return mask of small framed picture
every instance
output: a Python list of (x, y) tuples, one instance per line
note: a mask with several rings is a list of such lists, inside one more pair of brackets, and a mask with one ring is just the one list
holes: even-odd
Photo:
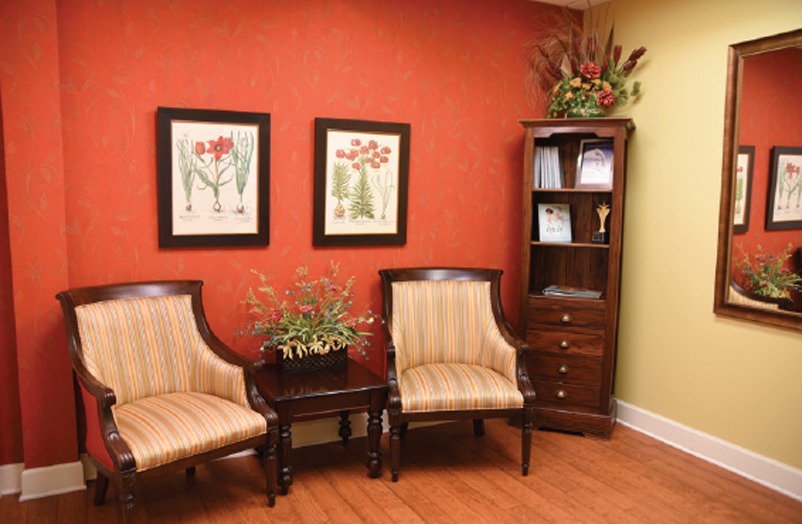
[(612, 190), (614, 166), (614, 144), (612, 139), (589, 139), (580, 141), (580, 149), (575, 187), (580, 188), (608, 190)]
[(751, 201), (751, 190), (754, 161), (755, 147), (753, 146), (741, 145), (739, 149), (736, 166), (734, 194), (733, 197), (734, 206), (733, 211), (733, 221), (734, 233), (745, 233), (748, 231), (750, 215)]
[(772, 150), (771, 166), (767, 207), (766, 230), (772, 230), (797, 229), (802, 227), (802, 148), (796, 147), (782, 147), (774, 146)]
[(572, 240), (571, 229), (570, 208), (569, 204), (556, 204), (538, 204), (539, 241), (544, 242), (551, 242), (570, 243)]

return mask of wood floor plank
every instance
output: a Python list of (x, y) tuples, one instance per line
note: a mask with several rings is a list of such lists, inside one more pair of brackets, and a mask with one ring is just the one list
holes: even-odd
[[(645, 522), (756, 523), (802, 524), (802, 503), (618, 424), (610, 440), (596, 440), (558, 432), (540, 431), (534, 433), (530, 474), (525, 478), (520, 471), (520, 429), (498, 420), (487, 421), (485, 437), (475, 438), (470, 421), (411, 429), (402, 445), (402, 459), (399, 482), (392, 483), (388, 467), (389, 435), (382, 435), (381, 448), (385, 465), (380, 479), (368, 478), (366, 466), (367, 443), (365, 438), (352, 439), (347, 446), (333, 443), (293, 450), (294, 482), (288, 495), (278, 497), (275, 508), (267, 507), (264, 475), (260, 461), (253, 456), (241, 456), (198, 466), (195, 478), (179, 473), (148, 479), (140, 489), (138, 509), (150, 524), (286, 523), (375, 523), (532, 522), (563, 523), (567, 522), (624, 524)], [(15, 496), (0, 496), (0, 523), (5, 524), (54, 523), (115, 523), (117, 516), (114, 488), (110, 488), (105, 505), (93, 506), (94, 481), (87, 490), (22, 502)]]

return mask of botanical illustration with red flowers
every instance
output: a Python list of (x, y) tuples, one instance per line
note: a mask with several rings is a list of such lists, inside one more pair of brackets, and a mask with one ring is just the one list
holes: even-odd
[(221, 201), (221, 192), (225, 186), (232, 183), (237, 196), (233, 199), (229, 199), (231, 211), (241, 214), (246, 212), (244, 195), (250, 176), (255, 144), (254, 132), (237, 130), (224, 135), (212, 136), (204, 140), (200, 140), (184, 135), (176, 142), (178, 167), (181, 179), (186, 211), (193, 211), (193, 192), (198, 191), (210, 191), (212, 196), (211, 210), (217, 213), (224, 212), (224, 205)]

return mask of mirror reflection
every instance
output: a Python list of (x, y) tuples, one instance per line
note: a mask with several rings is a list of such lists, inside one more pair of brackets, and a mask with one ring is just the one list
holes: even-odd
[(717, 313), (802, 330), (802, 195), (802, 106), (796, 86), (802, 85), (802, 30), (735, 45), (730, 48), (722, 187), (722, 201), (715, 309)]

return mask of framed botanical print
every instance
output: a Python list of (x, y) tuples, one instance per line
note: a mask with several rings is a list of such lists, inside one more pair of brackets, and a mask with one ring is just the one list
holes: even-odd
[(158, 107), (157, 115), (158, 195), (159, 247), (241, 246), (267, 246), (269, 238), (270, 114), (262, 113)]
[(743, 233), (748, 232), (751, 206), (751, 190), (753, 174), (755, 146), (741, 145), (737, 156), (733, 205), (733, 223), (734, 233)]
[(316, 118), (315, 123), (314, 213), (313, 220), (313, 244), (319, 246), (372, 245), (402, 245), (406, 243), (406, 233), (410, 140), (410, 124), (320, 118)]
[(776, 146), (772, 148), (771, 167), (769, 175), (769, 187), (767, 207), (766, 230), (777, 230), (802, 228), (802, 147), (782, 147)]

